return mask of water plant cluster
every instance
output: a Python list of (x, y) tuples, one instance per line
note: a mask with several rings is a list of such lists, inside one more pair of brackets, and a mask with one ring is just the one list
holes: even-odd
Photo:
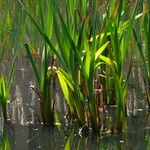
[[(104, 117), (107, 118), (108, 128), (112, 133), (115, 131), (121, 131), (126, 128), (124, 120), (126, 119), (127, 113), (129, 82), (133, 66), (133, 62), (134, 52), (139, 53), (139, 61), (143, 64), (146, 77), (143, 75), (145, 86), (146, 99), (149, 109), (150, 107), (150, 45), (149, 41), (150, 37), (150, 1), (146, 0), (142, 1), (118, 0), (103, 1), (97, 0), (41, 0), (29, 1), (18, 1), (18, 4), (26, 14), (24, 26), (22, 26), (23, 34), (22, 38), (29, 39), (24, 43), (24, 48), (31, 64), (37, 83), (32, 89), (38, 96), (40, 100), (40, 107), (42, 119), (42, 123), (46, 126), (52, 126), (59, 122), (63, 124), (57, 113), (55, 94), (55, 88), (57, 87), (61, 88), (66, 102), (68, 106), (68, 111), (64, 115), (71, 125), (75, 123), (80, 127), (79, 134), (83, 134), (92, 130), (92, 132), (99, 133), (106, 130)], [(14, 72), (15, 61), (18, 53), (16, 52), (9, 76), (6, 80), (0, 71), (0, 98), (3, 110), (4, 121), (7, 121), (7, 101), (9, 97), (10, 87)], [(34, 26), (35, 32), (41, 35), (40, 48), (36, 50), (36, 46), (30, 37), (28, 26), (29, 21)], [(113, 123), (111, 115), (106, 109), (110, 105), (114, 107), (116, 121)], [(0, 54), (0, 61), (2, 63), (5, 45)], [(9, 25), (9, 12), (6, 20), (6, 24)], [(0, 32), (0, 36), (8, 37), (3, 32)], [(30, 8), (30, 4), (34, 6), (34, 10)]]

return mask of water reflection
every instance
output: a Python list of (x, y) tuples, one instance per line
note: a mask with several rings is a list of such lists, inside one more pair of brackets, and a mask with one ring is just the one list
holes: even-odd
[[(150, 113), (144, 112), (138, 112), (138, 117), (133, 116), (131, 117), (127, 117), (127, 127), (123, 134), (118, 133), (114, 133), (113, 135), (109, 133), (101, 135), (98, 137), (97, 137), (94, 135), (89, 136), (86, 138), (82, 138), (77, 134), (73, 134), (75, 135), (70, 134), (70, 135), (66, 141), (66, 146), (69, 147), (70, 145), (70, 149), (75, 149), (90, 150), (92, 149), (97, 150), (101, 149), (102, 150), (113, 150), (111, 149), (120, 150), (127, 150), (125, 149), (132, 150), (145, 150), (149, 148), (150, 144), (150, 125), (149, 121), (150, 117)], [(71, 145), (68, 144), (70, 143)]]
[(133, 116), (128, 118), (128, 129), (126, 143), (127, 148), (130, 149), (128, 148), (135, 149), (147, 149), (147, 143), (148, 145), (146, 138), (150, 136), (149, 132), (150, 130), (148, 129), (150, 126), (149, 122), (150, 116), (149, 111), (148, 113), (146, 112), (138, 112), (138, 116)]
[(13, 149), (16, 150), (35, 150), (40, 149), (45, 150), (54, 149), (59, 150), (64, 148), (62, 148), (63, 144), (62, 145), (63, 140), (62, 136), (60, 133), (57, 129), (49, 128), (44, 128), (44, 127), (40, 125), (36, 125), (30, 124), (28, 126), (26, 125), (15, 124), (14, 126), (13, 124), (13, 131), (14, 135), (13, 144)]
[(3, 150), (10, 150), (11, 148), (10, 141), (9, 137), (10, 138), (8, 131), (8, 125), (6, 124), (4, 124), (3, 129), (1, 133), (0, 140), (0, 149)]

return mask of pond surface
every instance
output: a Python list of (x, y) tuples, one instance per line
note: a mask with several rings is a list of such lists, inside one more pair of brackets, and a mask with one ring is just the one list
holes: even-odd
[[(149, 150), (149, 143), (150, 145), (149, 136), (149, 130), (150, 126), (149, 121), (144, 121), (147, 119), (142, 116), (145, 116), (145, 113), (140, 115), (141, 119), (132, 117), (128, 119), (128, 127), (127, 132), (121, 135), (120, 135), (116, 133), (112, 135), (109, 133), (102, 135), (98, 138), (95, 137), (97, 136), (92, 135), (86, 138), (82, 137), (81, 137), (76, 133), (70, 135), (73, 139), (71, 142), (71, 149), (76, 150), (95, 150), (104, 149), (111, 150), (115, 149), (120, 150), (124, 150), (128, 149), (135, 150)], [(67, 143), (68, 138), (70, 138), (69, 135), (67, 136), (63, 133), (62, 133), (56, 128), (46, 128), (41, 125), (32, 124), (22, 125), (16, 123), (8, 127), (8, 134), (7, 134), (10, 140), (10, 145), (12, 150), (38, 150), (36, 149), (48, 150), (52, 149), (53, 150), (63, 150)]]

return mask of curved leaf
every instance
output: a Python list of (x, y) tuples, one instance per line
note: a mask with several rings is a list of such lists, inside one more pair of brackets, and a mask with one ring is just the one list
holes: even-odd
[(107, 42), (100, 47), (100, 49), (98, 49), (95, 55), (95, 60), (97, 60), (97, 59), (106, 48), (109, 44), (111, 42), (109, 41)]

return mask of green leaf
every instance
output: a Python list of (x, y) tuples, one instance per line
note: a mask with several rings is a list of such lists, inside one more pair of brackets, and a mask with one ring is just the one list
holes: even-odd
[(88, 50), (87, 49), (85, 60), (85, 68), (87, 76), (89, 79), (90, 69), (91, 57), (90, 53), (92, 53)]
[(95, 55), (95, 59), (96, 61), (98, 57), (99, 57), (109, 44), (110, 42), (109, 41), (104, 44), (96, 51)]
[(69, 99), (69, 92), (68, 87), (66, 81), (65, 81), (63, 76), (61, 75), (63, 74), (58, 73), (58, 76), (60, 84), (62, 88), (62, 90), (66, 99), (67, 99), (68, 102)]
[(67, 83), (71, 89), (73, 92), (74, 90), (74, 84), (71, 78), (70, 77), (63, 69), (59, 68), (58, 69), (57, 73), (62, 76)]
[(43, 1), (39, 0), (36, 0), (39, 8), (39, 13), (42, 25), (43, 31), (45, 27), (44, 24), (44, 8)]
[(53, 10), (53, 3), (52, 2), (48, 2), (48, 10), (46, 20), (46, 31), (47, 35), (49, 38), (50, 39), (51, 39), (53, 31), (53, 12), (52, 14)]
[(82, 12), (83, 16), (86, 16), (87, 6), (87, 0), (82, 0), (82, 2), (81, 0), (82, 4), (81, 8), (82, 6)]
[(29, 58), (33, 69), (35, 75), (38, 83), (40, 86), (40, 78), (38, 70), (35, 63), (33, 59), (33, 57), (30, 51), (29, 46), (26, 42), (25, 45), (25, 47)]
[(54, 13), (54, 20), (53, 24), (54, 22), (54, 27), (55, 33), (57, 40), (60, 50), (61, 55), (63, 60), (65, 64), (64, 68), (65, 67), (67, 70), (69, 66), (69, 61), (68, 63), (69, 59), (69, 53), (68, 49), (65, 44), (66, 40), (66, 38), (65, 38), (63, 33), (60, 31), (58, 23), (56, 19), (56, 15)]
[(65, 81), (64, 76), (61, 75), (63, 74), (58, 73), (58, 77), (61, 87), (62, 90), (67, 102), (68, 103), (71, 110), (72, 111), (73, 111), (72, 102), (69, 100), (71, 100), (70, 97), (70, 93), (68, 92), (70, 92), (68, 88), (66, 80)]
[(103, 61), (110, 66), (114, 65), (113, 66), (115, 65), (116, 67), (116, 62), (110, 58), (102, 55), (100, 55), (99, 58)]
[(1, 73), (0, 78), (0, 98), (2, 102), (3, 104), (3, 102), (6, 103), (7, 92), (6, 89), (6, 84), (4, 78), (4, 77)]
[(74, 52), (75, 56), (75, 58), (78, 62), (82, 69), (81, 70), (83, 74), (85, 77), (86, 79), (87, 77), (87, 75), (82, 61), (82, 57), (77, 48), (74, 41), (73, 40), (69, 31), (67, 28), (67, 27), (61, 14), (58, 8), (57, 7), (58, 14), (62, 25), (62, 29), (66, 35), (67, 36), (68, 42), (69, 42), (71, 47)]

